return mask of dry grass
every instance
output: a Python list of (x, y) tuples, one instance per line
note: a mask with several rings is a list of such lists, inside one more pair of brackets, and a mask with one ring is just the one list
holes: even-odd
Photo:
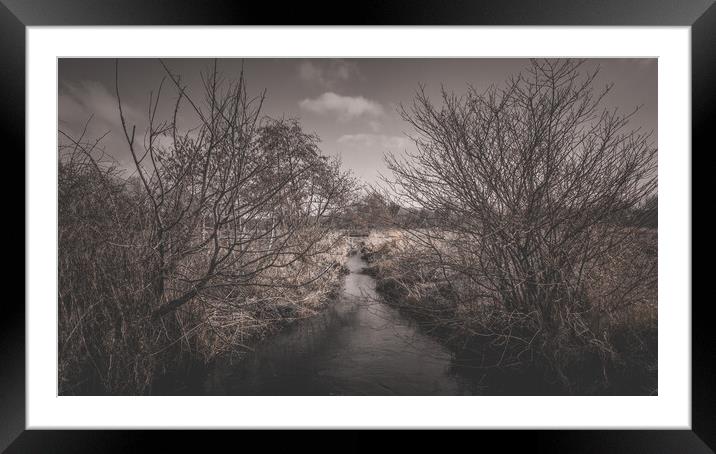
[[(188, 361), (206, 363), (224, 354), (245, 352), (251, 343), (298, 319), (308, 317), (319, 311), (339, 288), (342, 270), (348, 254), (348, 243), (337, 233), (328, 236), (318, 248), (326, 247), (330, 252), (316, 254), (286, 266), (271, 267), (246, 285), (218, 286), (203, 292), (190, 303), (159, 319), (152, 317), (152, 312), (162, 302), (157, 298), (154, 253), (148, 245), (148, 221), (137, 207), (139, 196), (110, 168), (100, 176), (95, 169), (80, 162), (60, 166), (58, 278), (59, 328), (59, 394), (98, 394), (121, 395), (150, 394), (157, 378), (180, 367)], [(182, 274), (201, 268), (200, 253), (189, 257), (167, 281), (167, 288), (182, 292)], [(298, 279), (314, 275), (320, 276), (306, 285), (299, 285)]]
[[(480, 357), (480, 367), (495, 368), (539, 369), (547, 381), (556, 382), (567, 392), (581, 394), (603, 393), (654, 394), (657, 388), (657, 341), (656, 231), (645, 230), (639, 241), (628, 250), (622, 250), (609, 259), (594, 265), (588, 280), (586, 297), (590, 302), (588, 311), (565, 313), (566, 319), (559, 331), (547, 333), (533, 314), (509, 311), (481, 293), (480, 288), (468, 279), (450, 275), (425, 258), (431, 254), (397, 231), (373, 232), (365, 243), (363, 254), (370, 264), (367, 272), (377, 277), (379, 290), (389, 302), (419, 320), (424, 327), (457, 350), (471, 350), (475, 357)], [(633, 282), (629, 277), (636, 266), (642, 276), (644, 267), (653, 267), (653, 280)], [(624, 289), (625, 283), (630, 283), (631, 287)]]

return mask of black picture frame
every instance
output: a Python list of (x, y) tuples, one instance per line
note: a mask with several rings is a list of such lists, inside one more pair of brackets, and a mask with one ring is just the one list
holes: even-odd
[[(106, 25), (430, 25), (456, 26), (465, 25), (691, 26), (692, 100), (692, 149), (710, 150), (709, 136), (716, 100), (716, 57), (716, 8), (711, 0), (610, 0), (598, 2), (583, 0), (499, 1), (369, 0), (353, 6), (324, 1), (281, 5), (275, 2), (207, 1), (185, 0), (147, 2), (138, 0), (0, 0), (0, 104), (5, 154), (8, 167), (13, 156), (24, 169), (25, 121), (25, 32), (27, 26)], [(553, 452), (713, 452), (716, 447), (716, 367), (716, 338), (708, 312), (711, 299), (692, 299), (692, 430), (584, 431), (551, 430), (547, 431), (483, 431), (479, 434), (461, 432), (464, 442), (486, 446), (497, 441), (506, 447)], [(0, 450), (23, 452), (125, 451), (151, 447), (147, 439), (161, 437), (162, 448), (187, 447), (194, 437), (188, 432), (173, 431), (169, 434), (145, 431), (25, 431), (25, 309), (19, 298), (5, 298), (0, 308)], [(321, 442), (332, 449), (351, 450), (372, 450), (374, 441), (367, 433), (335, 431), (333, 443)], [(455, 438), (438, 436), (429, 441), (423, 432), (415, 432), (392, 441), (403, 451), (415, 447), (442, 449), (449, 448), (444, 442)], [(313, 440), (310, 444), (302, 433), (277, 438), (264, 433), (250, 438), (270, 439), (272, 448), (290, 449), (306, 442), (312, 449), (320, 449)], [(211, 439), (236, 443), (237, 437), (227, 432), (210, 435)], [(18, 183), (11, 183), (5, 195), (16, 193)], [(12, 211), (14, 219), (26, 211), (24, 206)], [(28, 228), (23, 215), (23, 232)], [(14, 232), (19, 232), (15, 219)]]

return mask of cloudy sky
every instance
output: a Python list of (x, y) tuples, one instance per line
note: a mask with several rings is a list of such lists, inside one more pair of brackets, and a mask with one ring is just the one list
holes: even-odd
[[(409, 104), (419, 84), (425, 85), (427, 93), (437, 101), (441, 84), (451, 91), (462, 94), (469, 84), (481, 89), (500, 84), (510, 75), (518, 72), (530, 63), (524, 59), (220, 59), (217, 67), (226, 79), (236, 78), (243, 64), (250, 94), (257, 94), (266, 89), (267, 96), (263, 111), (265, 115), (299, 119), (305, 131), (316, 133), (321, 139), (321, 149), (327, 154), (340, 156), (345, 167), (370, 184), (375, 182), (379, 172), (386, 173), (382, 155), (388, 151), (399, 153), (413, 146), (406, 134), (412, 133), (397, 111), (400, 104)], [(105, 148), (124, 168), (131, 168), (131, 158), (122, 134), (115, 96), (115, 59), (59, 59), (59, 129), (76, 136), (92, 115), (85, 137), (96, 138), (109, 131), (103, 142)], [(657, 59), (591, 59), (586, 67), (601, 66), (596, 86), (600, 88), (610, 81), (616, 83), (604, 105), (628, 110), (643, 104), (643, 109), (633, 120), (634, 126), (657, 131)], [(121, 59), (119, 65), (119, 86), (126, 117), (141, 132), (146, 125), (150, 91), (156, 90), (165, 72), (158, 59)], [(189, 96), (201, 97), (201, 73), (210, 70), (214, 61), (206, 59), (166, 59), (165, 63), (189, 88)], [(168, 120), (177, 94), (168, 83), (164, 88), (157, 115)]]

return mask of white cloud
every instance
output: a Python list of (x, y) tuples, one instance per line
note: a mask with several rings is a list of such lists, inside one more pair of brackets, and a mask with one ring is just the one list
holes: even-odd
[(344, 121), (359, 117), (376, 117), (382, 115), (384, 111), (381, 105), (377, 102), (373, 101), (361, 96), (354, 97), (346, 96), (342, 96), (332, 92), (327, 92), (314, 99), (304, 99), (299, 104), (300, 108), (318, 114), (333, 114), (337, 115), (339, 120)]
[(299, 77), (305, 81), (319, 84), (328, 88), (332, 88), (338, 83), (349, 79), (354, 76), (359, 74), (356, 64), (348, 61), (337, 59), (328, 59), (320, 62), (314, 61), (303, 61), (298, 68)]
[(401, 152), (407, 148), (411, 147), (412, 142), (409, 138), (401, 136), (392, 136), (380, 134), (369, 134), (362, 133), (358, 134), (349, 134), (341, 136), (336, 140), (340, 144), (375, 149), (385, 152), (388, 151), (397, 152)]

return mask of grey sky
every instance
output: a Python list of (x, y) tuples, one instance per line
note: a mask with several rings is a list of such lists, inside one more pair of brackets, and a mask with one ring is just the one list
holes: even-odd
[[(411, 132), (396, 110), (400, 103), (408, 104), (420, 84), (425, 85), (427, 93), (437, 102), (441, 85), (457, 93), (464, 93), (469, 83), (479, 89), (503, 83), (505, 79), (528, 65), (527, 59), (244, 59), (243, 63), (250, 94), (257, 94), (264, 89), (268, 91), (263, 113), (273, 117), (299, 118), (305, 131), (316, 133), (321, 139), (321, 147), (325, 154), (341, 156), (344, 166), (369, 183), (376, 182), (378, 172), (386, 173), (383, 156), (386, 151), (399, 152), (413, 146), (404, 133)], [(131, 159), (122, 135), (115, 97), (115, 78), (114, 59), (59, 59), (59, 128), (77, 136), (88, 118), (94, 115), (86, 133), (90, 139), (110, 131), (103, 143), (105, 148), (123, 167), (130, 168)], [(601, 66), (596, 88), (600, 88), (612, 81), (616, 84), (605, 102), (605, 107), (617, 107), (626, 111), (643, 104), (643, 108), (633, 120), (633, 126), (657, 131), (657, 59), (590, 59), (586, 67)], [(165, 72), (157, 59), (120, 59), (119, 82), (124, 109), (129, 121), (137, 124), (137, 130), (142, 131), (146, 124), (150, 90), (155, 92)], [(200, 72), (209, 70), (214, 62), (208, 59), (166, 59), (164, 63), (189, 86), (189, 95), (197, 98), (201, 96)], [(168, 120), (177, 92), (165, 82), (158, 115)], [(217, 66), (226, 79), (237, 77), (242, 64), (242, 59), (220, 59)]]

